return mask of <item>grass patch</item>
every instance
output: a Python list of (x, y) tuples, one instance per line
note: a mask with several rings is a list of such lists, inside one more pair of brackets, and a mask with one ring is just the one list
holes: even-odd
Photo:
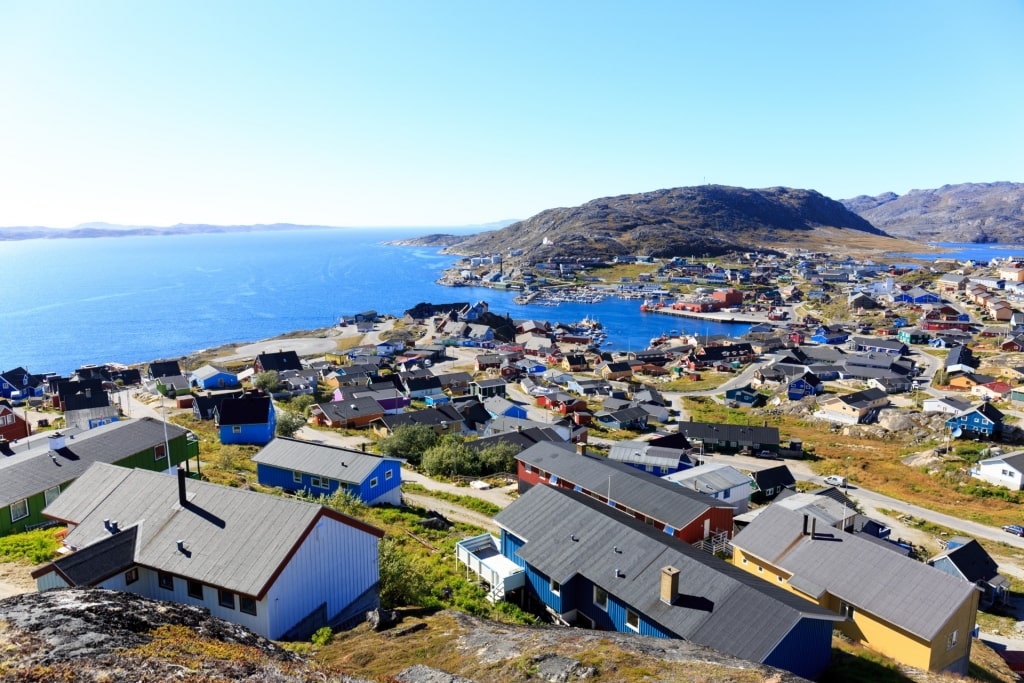
[(45, 529), (41, 529), (0, 537), (0, 558), (8, 562), (23, 562), (35, 565), (52, 560), (56, 555), (61, 542), (56, 535), (64, 530), (64, 527), (52, 527)]
[(496, 505), (472, 496), (455, 494), (429, 489), (419, 484), (413, 483), (404, 483), (402, 487), (404, 491), (420, 494), (455, 504), (468, 509), (478, 512), (487, 516), (492, 517), (500, 512), (502, 508)]

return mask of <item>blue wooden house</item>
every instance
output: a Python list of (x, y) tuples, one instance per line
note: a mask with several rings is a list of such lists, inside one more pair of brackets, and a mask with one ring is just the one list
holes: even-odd
[(928, 291), (919, 286), (915, 286), (905, 291), (898, 292), (893, 295), (893, 301), (899, 303), (910, 303), (915, 305), (940, 303), (941, 299), (937, 294)]
[(757, 392), (748, 383), (747, 385), (726, 390), (726, 403), (734, 403), (741, 407), (757, 407), (766, 403), (766, 396)]
[(819, 395), (824, 392), (825, 388), (824, 384), (816, 374), (809, 371), (791, 381), (787, 386), (787, 397), (791, 400), (796, 401), (808, 396)]
[(20, 366), (11, 370), (0, 373), (0, 397), (15, 400), (42, 396), (44, 384), (41, 378), (33, 375)]
[(822, 325), (817, 327), (814, 333), (810, 338), (811, 341), (822, 344), (843, 344), (848, 340), (849, 334), (844, 328), (830, 325)]
[(525, 571), (524, 597), (526, 606), (547, 612), (557, 623), (665, 638), (679, 638), (748, 660), (781, 668), (815, 680), (830, 662), (832, 625), (843, 618), (649, 526), (600, 501), (576, 492), (543, 485), (533, 487), (494, 518), (501, 531), (500, 553)]
[(970, 409), (948, 419), (944, 423), (954, 437), (962, 436), (967, 437), (996, 437), (1001, 433), (1003, 424), (1003, 413), (988, 402), (984, 402), (977, 407)]
[(190, 379), (190, 383), (192, 387), (208, 390), (217, 390), (234, 388), (240, 386), (238, 375), (208, 364), (197, 369), (191, 373)]
[(399, 460), (358, 451), (282, 437), (272, 440), (251, 459), (257, 464), (258, 481), (261, 485), (280, 488), (289, 492), (304, 492), (313, 496), (329, 496), (342, 490), (368, 505), (401, 505), (401, 477)]
[(506, 417), (520, 419), (528, 419), (527, 411), (525, 407), (517, 403), (511, 401), (501, 396), (492, 396), (484, 399), (483, 404), (489, 414), (493, 417)]
[(267, 444), (274, 436), (276, 425), (276, 414), (270, 397), (262, 396), (247, 396), (240, 398), (224, 399), (216, 409), (215, 420), (218, 427), (219, 438), (222, 444), (251, 444), (260, 445)]

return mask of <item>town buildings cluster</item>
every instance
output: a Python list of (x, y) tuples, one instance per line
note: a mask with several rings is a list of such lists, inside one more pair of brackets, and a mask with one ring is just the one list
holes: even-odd
[[(195, 435), (163, 420), (126, 418), (118, 397), (127, 386), (216, 424), (221, 444), (257, 444), (257, 478), (265, 486), (317, 496), (344, 491), (371, 505), (401, 505), (400, 462), (358, 449), (344, 449), (276, 436), (276, 399), (326, 390), (330, 398), (311, 405), (310, 424), (386, 436), (407, 425), (425, 425), (438, 434), (461, 434), (479, 445), (499, 441), (515, 446), (520, 497), (495, 518), (501, 536), (477, 535), (459, 542), (458, 558), (495, 600), (509, 599), (543, 612), (558, 623), (690, 640), (813, 678), (828, 665), (833, 628), (908, 666), (965, 673), (977, 608), (1005, 600), (1007, 584), (976, 541), (961, 538), (927, 564), (908, 558), (906, 545), (879, 522), (855, 513), (853, 503), (834, 487), (799, 494), (785, 464), (751, 474), (703, 460), (709, 452), (744, 453), (767, 458), (800, 457), (803, 445), (767, 425), (729, 425), (677, 420), (679, 412), (662, 390), (664, 383), (755, 367), (749, 382), (723, 390), (721, 400), (738, 409), (805, 401), (825, 426), (869, 423), (892, 406), (891, 396), (920, 390), (930, 372), (952, 396), (926, 396), (921, 410), (940, 415), (948, 438), (1013, 439), (996, 403), (1015, 400), (1024, 367), (1006, 363), (990, 375), (971, 346), (979, 338), (1008, 353), (1024, 350), (1024, 317), (1012, 307), (1024, 287), (1024, 267), (938, 275), (932, 285), (903, 286), (884, 267), (803, 256), (795, 265), (764, 257), (748, 268), (699, 270), (680, 259), (658, 267), (651, 281), (690, 278), (724, 286), (707, 294), (720, 307), (764, 306), (765, 313), (798, 303), (845, 301), (847, 320), (823, 322), (811, 314), (768, 318), (739, 339), (665, 337), (641, 352), (602, 352), (600, 324), (503, 319), (498, 330), (484, 303), (419, 304), (403, 317), (427, 330), (428, 342), (383, 341), (310, 360), (288, 350), (260, 354), (241, 373), (207, 364), (187, 372), (175, 361), (153, 361), (146, 369), (87, 365), (68, 377), (14, 370), (0, 373), (0, 535), (56, 523), (68, 524), (68, 554), (37, 571), (38, 587), (101, 586), (200, 605), (271, 638), (302, 637), (323, 624), (347, 624), (376, 603), (378, 529), (313, 503), (215, 486), (193, 478), (202, 471)], [(995, 485), (1024, 489), (1024, 454), (995, 450), (970, 473)], [(37, 432), (16, 411), (24, 402), (43, 402), (62, 412), (60, 429)], [(588, 443), (594, 430), (624, 436), (599, 456)], [(273, 370), (279, 382), (267, 392), (253, 390), (253, 378)], [(342, 322), (370, 330), (378, 315), (368, 310)], [(469, 350), (472, 369), (451, 369), (453, 349)], [(923, 350), (946, 350), (937, 372), (921, 361)], [(157, 474), (177, 467), (178, 479)]]

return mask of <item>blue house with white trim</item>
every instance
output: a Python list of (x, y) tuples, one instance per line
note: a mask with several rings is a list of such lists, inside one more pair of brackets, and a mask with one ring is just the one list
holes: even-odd
[(787, 396), (789, 400), (797, 401), (807, 396), (812, 396), (824, 393), (825, 389), (825, 385), (815, 373), (808, 371), (801, 376), (791, 381), (787, 386)]
[(546, 610), (557, 623), (665, 638), (680, 638), (750, 661), (781, 668), (811, 679), (818, 678), (830, 661), (833, 623), (843, 618), (653, 528), (604, 503), (580, 493), (543, 485), (532, 488), (494, 517), (501, 531), (500, 554), (525, 570), (524, 599), (528, 607)]
[(280, 488), (289, 492), (301, 491), (314, 496), (330, 496), (341, 489), (368, 505), (401, 505), (401, 477), (400, 460), (363, 452), (278, 436), (251, 458), (256, 463), (258, 480), (261, 485)]
[(811, 341), (822, 344), (843, 344), (849, 339), (849, 333), (843, 328), (838, 326), (828, 325), (821, 325), (816, 329), (814, 333), (810, 338)]
[(219, 437), (222, 444), (249, 444), (262, 445), (268, 443), (274, 437), (276, 426), (276, 414), (271, 398), (266, 396), (244, 396), (240, 398), (230, 398), (223, 400), (215, 410), (214, 418), (218, 428)]
[(944, 425), (955, 436), (980, 437), (991, 437), (998, 436), (1002, 430), (1004, 414), (988, 402), (984, 402), (978, 406), (964, 411), (946, 420)]

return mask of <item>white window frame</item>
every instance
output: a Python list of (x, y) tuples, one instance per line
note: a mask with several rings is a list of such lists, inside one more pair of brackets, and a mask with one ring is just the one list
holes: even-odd
[(154, 446), (154, 461), (162, 460), (166, 458), (166, 445), (162, 443)]
[(630, 609), (626, 608), (626, 612), (625, 623), (626, 627), (638, 633), (640, 630), (640, 619), (639, 614)]
[(301, 484), (303, 477), (302, 472), (298, 471), (292, 471), (292, 477), (293, 483)]
[(375, 477), (371, 479), (369, 483), (370, 488), (373, 488), (377, 487), (378, 483), (378, 479), (379, 478)]
[(240, 434), (242, 433), (242, 429), (241, 425), (232, 425), (232, 433), (235, 434)]
[[(29, 508), (28, 499), (25, 498), (20, 500), (12, 502), (10, 505), (10, 511), (12, 523), (28, 517), (30, 513)], [(23, 506), (24, 512), (16, 516), (16, 506)]]
[(45, 505), (49, 505), (58, 498), (61, 492), (59, 484), (44, 491), (44, 495)]
[(953, 629), (947, 638), (947, 650), (950, 650), (956, 647), (959, 641), (959, 633), (958, 629)]
[(851, 604), (841, 600), (839, 607), (839, 614), (845, 617), (850, 620), (853, 620), (856, 612), (856, 608)]
[(549, 587), (552, 594), (556, 596), (560, 596), (561, 586), (559, 582), (553, 579), (549, 579)]
[[(608, 592), (599, 586), (595, 585), (593, 587), (593, 604), (603, 611), (607, 612), (608, 606)], [(603, 600), (599, 597), (603, 595)]]
[(385, 471), (384, 477), (386, 481), (392, 479), (393, 475), (393, 471), (392, 470), (389, 470)]

